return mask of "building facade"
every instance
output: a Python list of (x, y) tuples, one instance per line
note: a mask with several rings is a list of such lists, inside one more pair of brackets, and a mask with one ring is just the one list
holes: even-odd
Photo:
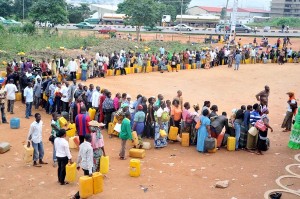
[(300, 17), (300, 0), (272, 0), (271, 5), (271, 9), (270, 16), (273, 17)]

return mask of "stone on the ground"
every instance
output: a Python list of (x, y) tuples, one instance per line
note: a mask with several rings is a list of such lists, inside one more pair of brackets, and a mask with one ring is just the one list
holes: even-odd
[(225, 181), (220, 181), (216, 182), (216, 183), (215, 187), (218, 188), (227, 188), (229, 185), (229, 180), (223, 180)]

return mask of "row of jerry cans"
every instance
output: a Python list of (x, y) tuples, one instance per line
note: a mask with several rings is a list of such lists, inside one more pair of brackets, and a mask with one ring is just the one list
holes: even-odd
[(93, 194), (97, 194), (103, 192), (104, 183), (103, 176), (100, 172), (96, 172), (92, 174), (92, 177), (87, 176), (83, 176), (79, 178), (79, 192), (80, 198), (87, 198), (93, 195)]

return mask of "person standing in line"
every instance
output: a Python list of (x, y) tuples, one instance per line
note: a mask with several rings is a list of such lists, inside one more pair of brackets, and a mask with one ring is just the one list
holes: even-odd
[(128, 140), (133, 140), (132, 135), (131, 126), (130, 122), (131, 116), (130, 112), (127, 111), (125, 114), (125, 117), (122, 122), (121, 126), (121, 130), (119, 134), (119, 138), (121, 139), (121, 149), (119, 155), (120, 159), (122, 160), (126, 160), (125, 156), (126, 142)]
[(94, 86), (95, 85), (91, 84), (90, 83), (88, 91), (86, 92), (87, 100), (87, 106), (88, 104), (87, 109), (88, 110), (90, 108), (92, 108), (92, 96), (95, 91)]
[(57, 165), (57, 161), (56, 152), (54, 144), (55, 138), (56, 138), (58, 134), (60, 129), (61, 129), (57, 114), (58, 113), (53, 113), (52, 115), (51, 126), (52, 130), (51, 131), (51, 135), (49, 139), (50, 143), (51, 142), (53, 146), (53, 167), (56, 167)]
[[(44, 153), (44, 149), (42, 139), (42, 130), (43, 122), (42, 122), (40, 113), (36, 113), (35, 116), (35, 120), (30, 126), (29, 132), (27, 138), (27, 146), (29, 149), (30, 145), (30, 140), (32, 145), (32, 146), (34, 149), (33, 162), (33, 166), (37, 167), (41, 167), (41, 164), (49, 164), (43, 161)], [(39, 159), (39, 165), (37, 162)]]
[(74, 58), (72, 58), (68, 65), (68, 68), (70, 72), (71, 78), (71, 80), (75, 80), (74, 79), (76, 80), (76, 72), (78, 69), (78, 65), (76, 61), (75, 62)]
[(89, 124), (90, 120), (90, 118), (88, 114), (86, 114), (86, 108), (85, 106), (81, 106), (80, 109), (80, 114), (77, 115), (75, 119), (75, 121), (77, 132), (79, 136), (80, 143), (81, 145), (84, 141), (84, 137), (86, 134), (90, 134)]
[(81, 67), (81, 79), (82, 81), (86, 81), (87, 79), (88, 64), (87, 64), (85, 59), (84, 59), (81, 64), (80, 69)]
[(91, 102), (93, 104), (91, 104), (94, 109), (96, 109), (97, 112), (99, 108), (99, 100), (101, 93), (100, 95), (100, 90), (101, 90), (99, 86), (96, 86), (96, 88), (95, 92), (92, 93)]
[(5, 112), (5, 103), (6, 93), (4, 89), (2, 89), (2, 85), (0, 83), (0, 105), (1, 113), (2, 123), (8, 123), (6, 119)]
[(41, 100), (41, 96), (43, 92), (42, 89), (41, 79), (39, 78), (37, 78), (37, 82), (35, 84), (33, 89), (34, 97), (34, 101), (35, 109), (37, 110), (39, 107)]
[(62, 111), (67, 112), (69, 112), (69, 91), (70, 87), (69, 86), (69, 82), (66, 81), (64, 85), (62, 86), (61, 90), (62, 98), (61, 96), (62, 106)]
[(7, 108), (7, 112), (10, 112), (10, 114), (14, 114), (13, 110), (14, 108), (15, 97), (15, 93), (19, 91), (18, 90), (15, 84), (14, 85), (14, 80), (12, 79), (10, 79), (8, 84), (5, 86), (4, 90), (6, 94), (6, 97), (8, 101)]
[(31, 82), (27, 84), (29, 85), (24, 89), (24, 95), (26, 106), (26, 111), (25, 116), (28, 120), (31, 115), (32, 117), (32, 111), (31, 113), (32, 109), (33, 97), (33, 92), (32, 83)]
[(77, 90), (76, 79), (73, 80), (73, 85), (71, 86), (70, 87), (68, 91), (69, 101), (69, 103), (72, 103), (74, 100), (74, 96), (76, 88)]
[(66, 134), (66, 130), (64, 129), (60, 129), (58, 133), (57, 137), (54, 141), (54, 146), (56, 151), (56, 155), (58, 166), (58, 173), (57, 171), (58, 177), (58, 182), (62, 185), (70, 184), (67, 182), (65, 182), (66, 170), (66, 166), (68, 163), (70, 164), (74, 163), (72, 161), (72, 157), (70, 152), (69, 145), (66, 139), (65, 140)]
[[(91, 142), (92, 142), (92, 138), (90, 134), (86, 134), (85, 136), (85, 140), (80, 146), (77, 161), (77, 170), (79, 171), (81, 166), (85, 176), (89, 176), (92, 177), (93, 165), (93, 150)], [(72, 199), (80, 199), (80, 194), (81, 193), (77, 192)]]
[(235, 61), (235, 66), (234, 70), (239, 70), (239, 68), (240, 62), (242, 58), (240, 52), (238, 51), (236, 52)]

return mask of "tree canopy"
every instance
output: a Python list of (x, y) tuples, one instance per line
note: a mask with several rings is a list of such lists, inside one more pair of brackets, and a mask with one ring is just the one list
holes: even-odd
[(66, 0), (37, 0), (32, 6), (30, 10), (30, 18), (31, 16), (33, 22), (37, 21), (42, 22), (49, 22), (55, 24), (63, 24), (68, 22), (67, 13), (67, 9), (66, 11), (67, 5), (65, 1)]
[(5, 18), (10, 16), (12, 14), (13, 6), (13, 1), (11, 0), (0, 0), (0, 14), (1, 12), (0, 16)]
[(68, 19), (70, 23), (78, 23), (83, 21), (84, 19), (89, 17), (91, 13), (90, 9), (88, 5), (89, 4), (80, 4), (80, 6), (75, 6), (71, 4), (68, 4), (67, 8), (68, 12)]

